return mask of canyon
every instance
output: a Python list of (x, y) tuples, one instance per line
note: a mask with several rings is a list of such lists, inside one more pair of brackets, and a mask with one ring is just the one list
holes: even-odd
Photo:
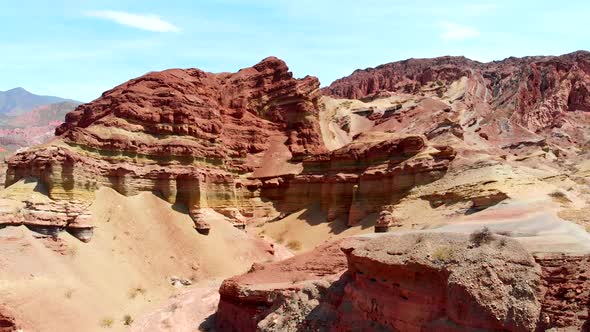
[[(590, 201), (590, 52), (580, 51), (560, 56), (513, 58), (487, 63), (456, 57), (405, 60), (357, 71), (322, 88), (316, 77), (295, 78), (284, 61), (272, 56), (234, 73), (211, 73), (196, 69), (174, 69), (148, 73), (104, 92), (97, 100), (75, 107), (56, 128), (54, 138), (13, 154), (6, 162), (5, 190), (0, 191), (0, 277), (8, 282), (0, 286), (0, 330), (100, 330), (107, 328), (141, 331), (173, 330), (250, 331), (529, 331), (567, 329), (584, 331), (590, 327), (590, 220), (586, 214)], [(82, 302), (89, 296), (97, 299), (91, 309)], [(38, 304), (59, 301), (67, 304), (44, 307)]]

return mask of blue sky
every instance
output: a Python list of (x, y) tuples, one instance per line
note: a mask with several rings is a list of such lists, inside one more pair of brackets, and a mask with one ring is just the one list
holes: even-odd
[(231, 71), (252, 65), (271, 54), (284, 59), (298, 78), (309, 74), (318, 76), (323, 86), (355, 70), (412, 57), (432, 57), (444, 55), (462, 55), (481, 61), (499, 60), (509, 56), (542, 55), (556, 55), (590, 48), (590, 36), (587, 20), (590, 15), (590, 2), (585, 0), (555, 1), (446, 1), (346, 0), (332, 1), (310, 0), (258, 0), (178, 1), (86, 0), (44, 1), (20, 0), (4, 4), (0, 14), (0, 91), (21, 86), (35, 93), (53, 95), (87, 101), (97, 98), (104, 90), (150, 71), (177, 67), (184, 68), (195, 67), (214, 72)]

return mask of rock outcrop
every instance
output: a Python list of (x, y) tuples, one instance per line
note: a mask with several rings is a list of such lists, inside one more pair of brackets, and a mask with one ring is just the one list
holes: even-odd
[(11, 208), (7, 208), (5, 200), (0, 202), (2, 209), (0, 212), (0, 227), (23, 225), (32, 230), (39, 233), (55, 237), (62, 231), (67, 231), (75, 237), (84, 242), (90, 241), (92, 237), (94, 227), (91, 213), (88, 209), (90, 203), (79, 201), (57, 201), (47, 200), (43, 201), (27, 200)]
[(268, 58), (253, 67), (234, 73), (211, 74), (195, 69), (182, 70), (176, 69), (147, 74), (108, 91), (92, 103), (82, 105), (66, 116), (66, 122), (55, 130), (59, 139), (50, 146), (34, 149), (18, 154), (9, 160), (6, 183), (10, 185), (25, 177), (32, 176), (38, 178), (48, 189), (49, 197), (58, 200), (91, 200), (95, 190), (102, 186), (112, 187), (122, 194), (132, 195), (142, 191), (155, 191), (168, 201), (185, 204), (201, 230), (206, 230), (208, 226), (197, 217), (200, 208), (212, 208), (220, 210), (243, 208), (248, 197), (252, 195), (247, 189), (247, 176), (260, 167), (265, 155), (274, 153), (275, 145), (286, 149), (284, 161), (300, 159), (307, 155), (324, 151), (316, 120), (319, 83), (316, 78), (294, 79), (283, 61), (275, 58)]
[[(290, 331), (313, 330), (347, 331), (352, 330), (422, 331), (426, 330), (449, 331), (531, 331), (554, 328), (573, 328), (582, 329), (588, 326), (587, 285), (588, 257), (564, 257), (542, 258), (534, 257), (515, 240), (504, 236), (495, 235), (480, 241), (472, 236), (449, 233), (416, 233), (414, 234), (353, 238), (319, 247), (313, 251), (281, 262), (255, 266), (246, 274), (227, 279), (220, 288), (221, 299), (217, 315), (217, 327), (223, 330), (258, 331)], [(343, 252), (335, 252), (338, 245)], [(342, 264), (346, 256), (347, 266)]]
[(329, 152), (324, 145), (318, 120), (320, 97), (318, 79), (311, 77), (294, 79), (283, 61), (269, 57), (253, 67), (234, 73), (211, 74), (195, 69), (182, 70), (176, 69), (147, 74), (104, 93), (101, 98), (81, 106), (67, 115), (65, 123), (56, 129), (58, 139), (51, 144), (17, 154), (8, 161), (6, 184), (10, 185), (26, 177), (37, 177), (47, 189), (49, 197), (55, 200), (92, 200), (93, 192), (102, 186), (110, 187), (125, 195), (133, 195), (143, 191), (156, 192), (167, 201), (185, 205), (199, 232), (208, 233), (208, 222), (200, 216), (200, 209), (211, 208), (229, 217), (238, 228), (243, 228), (248, 218), (272, 218), (293, 212), (319, 201), (331, 220), (339, 217), (348, 218), (350, 225), (354, 225), (369, 214), (380, 211), (382, 206), (394, 203), (414, 186), (431, 182), (443, 176), (455, 154), (450, 146), (429, 144), (425, 136), (399, 135), (386, 132), (357, 135), (350, 144)]
[(20, 327), (11, 313), (9, 309), (2, 305), (0, 305), (0, 332), (10, 332), (19, 331)]
[(301, 209), (317, 201), (326, 212), (329, 220), (344, 216), (348, 219), (348, 224), (352, 226), (371, 213), (379, 212), (382, 206), (393, 204), (404, 196), (410, 188), (440, 179), (446, 172), (450, 162), (454, 157), (454, 151), (447, 146), (428, 147), (425, 138), (418, 136), (399, 137), (389, 133), (361, 135), (351, 143), (339, 149), (326, 153), (313, 155), (303, 160), (303, 171), (298, 175), (277, 179), (263, 179), (261, 191), (261, 196), (271, 198), (277, 201), (276, 205), (279, 210), (288, 213)]
[[(493, 145), (511, 149), (532, 144), (554, 144), (567, 149), (573, 146), (579, 149), (590, 139), (587, 132), (590, 121), (590, 52), (580, 51), (560, 56), (512, 58), (482, 64), (463, 57), (443, 57), (431, 59), (411, 59), (356, 71), (350, 76), (337, 80), (323, 90), (323, 94), (337, 98), (357, 99), (368, 103), (393, 96), (406, 96), (389, 110), (371, 116), (377, 123), (384, 122), (389, 116), (404, 113), (400, 108), (408, 100), (416, 100), (432, 98), (446, 102), (448, 106), (447, 115), (458, 112), (463, 114), (459, 123), (450, 118), (429, 118), (434, 126), (425, 133), (430, 140), (444, 131), (449, 131), (461, 139), (464, 131), (476, 131), (481, 138)], [(406, 115), (401, 117), (407, 119), (411, 117)]]

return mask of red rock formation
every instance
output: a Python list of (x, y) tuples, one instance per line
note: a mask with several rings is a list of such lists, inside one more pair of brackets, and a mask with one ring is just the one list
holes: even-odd
[[(506, 239), (501, 247), (497, 243), (473, 246), (466, 235), (440, 234), (382, 236), (372, 239), (353, 239), (343, 243), (342, 247), (348, 262), (347, 272), (338, 279), (332, 274), (324, 280), (333, 283), (327, 286), (317, 281), (318, 276), (311, 273), (318, 264), (328, 264), (337, 260), (330, 246), (323, 246), (304, 256), (297, 256), (285, 262), (259, 267), (246, 274), (225, 281), (220, 288), (221, 300), (217, 313), (218, 327), (244, 331), (279, 329), (285, 331), (326, 329), (331, 331), (366, 330), (392, 330), (415, 331), (429, 330), (460, 331), (474, 329), (487, 330), (533, 331), (537, 325), (541, 308), (538, 298), (542, 298), (541, 270), (532, 257), (514, 241)], [(292, 279), (302, 274), (292, 285), (280, 283), (291, 274)], [(297, 269), (292, 269), (293, 262), (298, 260)], [(345, 269), (341, 268), (334, 273), (342, 273)]]
[(19, 331), (20, 326), (19, 326), (9, 310), (4, 306), (0, 305), (0, 332), (12, 332)]
[(370, 135), (361, 135), (348, 145), (328, 153), (313, 155), (303, 160), (303, 170), (300, 174), (280, 179), (265, 179), (262, 183), (261, 196), (276, 200), (277, 209), (286, 213), (294, 212), (318, 201), (327, 214), (329, 221), (341, 216), (347, 216), (349, 225), (355, 225), (369, 214), (380, 211), (382, 206), (393, 204), (404, 196), (408, 190), (415, 186), (425, 184), (441, 178), (446, 172), (450, 162), (454, 157), (454, 151), (449, 147), (440, 147), (428, 151), (425, 139), (418, 136), (399, 137), (395, 135), (383, 133)]
[[(259, 331), (289, 331), (312, 330), (342, 331), (361, 330), (422, 331), (426, 330), (447, 331), (532, 331), (556, 328), (584, 329), (588, 327), (588, 281), (589, 257), (533, 257), (515, 240), (499, 236), (478, 245), (466, 235), (443, 233), (424, 233), (358, 238), (354, 238), (320, 247), (311, 252), (280, 262), (255, 266), (246, 274), (227, 279), (220, 288), (221, 299), (217, 314), (217, 326), (222, 330)], [(347, 269), (341, 262), (345, 256), (348, 264)], [(338, 243), (344, 253), (334, 250)]]
[[(289, 149), (296, 156), (323, 151), (317, 124), (308, 118), (317, 114), (316, 106), (319, 84), (317, 78), (308, 76), (300, 80), (294, 79), (283, 61), (271, 57), (250, 68), (243, 69), (236, 73), (211, 74), (197, 69), (175, 69), (151, 73), (132, 80), (104, 93), (101, 98), (81, 106), (66, 116), (66, 123), (56, 129), (56, 135), (63, 135), (65, 141), (98, 150), (117, 150), (137, 154), (156, 159), (167, 156), (195, 158), (214, 165), (224, 165), (224, 169), (240, 172), (252, 171), (255, 165), (246, 158), (248, 154), (254, 154), (268, 150), (268, 139), (274, 135), (285, 135)], [(87, 130), (97, 126), (122, 129), (138, 135), (109, 135)], [(161, 138), (156, 143), (145, 142), (151, 138)]]
[[(574, 53), (553, 57), (535, 57), (513, 58), (487, 63), (481, 63), (461, 57), (443, 57), (431, 59), (412, 59), (386, 64), (373, 68), (356, 71), (350, 76), (337, 80), (328, 87), (323, 89), (323, 94), (339, 98), (370, 100), (386, 97), (393, 93), (404, 93), (416, 96), (432, 96), (463, 104), (454, 108), (465, 109), (473, 121), (469, 126), (477, 123), (488, 139), (492, 140), (499, 135), (503, 139), (510, 139), (518, 141), (519, 136), (525, 140), (535, 132), (560, 144), (559, 139), (552, 139), (554, 135), (569, 138), (569, 142), (560, 143), (580, 146), (589, 139), (582, 128), (590, 122), (590, 117), (587, 113), (590, 109), (590, 52), (580, 51)], [(460, 95), (453, 96), (459, 88), (465, 92)]]
[[(306, 281), (315, 280), (329, 284), (338, 279), (340, 275), (346, 268), (346, 260), (340, 251), (340, 240), (319, 247), (311, 252), (293, 257), (280, 262), (267, 264), (254, 264), (247, 274), (225, 280), (220, 287), (220, 299), (216, 321), (217, 328), (222, 331), (255, 331), (259, 322), (272, 312), (274, 304), (290, 297), (304, 288)], [(285, 316), (285, 320), (293, 317)]]
[(126, 195), (131, 195), (141, 191), (155, 191), (169, 201), (186, 204), (199, 229), (205, 231), (208, 227), (206, 221), (199, 219), (199, 208), (213, 208), (223, 211), (242, 208), (249, 203), (243, 198), (253, 196), (245, 187), (247, 174), (261, 167), (266, 155), (274, 153), (276, 142), (286, 148), (284, 163), (290, 159), (295, 161), (307, 155), (325, 151), (316, 120), (319, 80), (309, 76), (299, 80), (294, 79), (283, 61), (270, 57), (251, 68), (243, 69), (236, 73), (211, 74), (195, 69), (182, 70), (176, 69), (144, 75), (104, 93), (101, 98), (81, 106), (66, 116), (66, 122), (55, 130), (60, 142), (48, 148), (34, 149), (14, 156), (8, 163), (7, 186), (27, 176), (38, 177), (48, 190), (52, 199), (88, 199), (99, 186), (109, 186)]
[(542, 304), (543, 308), (543, 313), (541, 317), (541, 326), (544, 330), (552, 328), (569, 328), (573, 330), (584, 331), (590, 328), (590, 256), (560, 256), (537, 257), (536, 260), (542, 266), (543, 285), (546, 289), (546, 293)]
[(275, 58), (268, 58), (253, 67), (234, 73), (211, 74), (195, 69), (182, 70), (176, 69), (147, 74), (104, 93), (102, 97), (69, 113), (64, 124), (57, 128), (58, 140), (50, 146), (19, 153), (8, 161), (7, 186), (29, 175), (39, 178), (53, 200), (87, 199), (92, 197), (92, 192), (102, 186), (111, 187), (124, 195), (132, 195), (142, 191), (154, 191), (169, 201), (185, 204), (198, 229), (206, 233), (209, 228), (207, 221), (200, 217), (199, 209), (212, 208), (234, 220), (236, 227), (243, 227), (246, 220), (243, 216), (270, 217), (299, 210), (320, 201), (331, 219), (347, 215), (352, 226), (370, 213), (379, 211), (381, 206), (398, 200), (413, 186), (434, 181), (445, 173), (455, 154), (450, 147), (429, 147), (426, 140), (419, 136), (400, 136), (389, 133), (375, 133), (357, 136), (351, 144), (327, 153), (319, 131), (318, 113), (319, 83), (316, 78), (293, 79), (284, 62)]

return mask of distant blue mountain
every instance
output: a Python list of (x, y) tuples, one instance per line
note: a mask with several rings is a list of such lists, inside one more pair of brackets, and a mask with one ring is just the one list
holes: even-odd
[(52, 96), (46, 96), (36, 95), (20, 87), (19, 87), (5, 91), (0, 91), (0, 114), (13, 115), (18, 115), (30, 111), (35, 108), (40, 106), (64, 102), (71, 102), (79, 104), (79, 102), (73, 100)]

